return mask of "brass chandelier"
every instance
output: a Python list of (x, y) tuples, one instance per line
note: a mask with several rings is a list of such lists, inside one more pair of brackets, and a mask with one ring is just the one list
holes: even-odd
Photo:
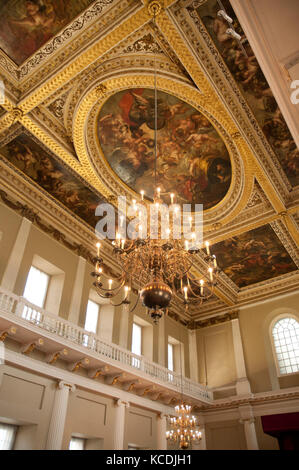
[[(123, 300), (118, 305), (130, 302), (130, 292), (134, 283), (143, 285), (138, 292), (137, 299), (131, 311), (135, 309), (140, 299), (155, 323), (166, 313), (171, 300), (175, 299), (182, 303), (187, 310), (189, 304), (196, 301), (201, 303), (212, 296), (214, 287), (216, 285), (218, 272), (216, 257), (211, 255), (209, 243), (205, 242), (205, 248), (200, 248), (196, 240), (196, 228), (191, 233), (189, 239), (177, 239), (173, 238), (174, 227), (166, 229), (167, 235), (163, 234), (163, 229), (158, 220), (157, 238), (152, 238), (150, 233), (144, 231), (144, 227), (139, 223), (141, 218), (137, 218), (138, 231), (136, 230), (137, 237), (131, 240), (122, 238), (120, 232), (116, 232), (116, 238), (112, 243), (114, 247), (113, 251), (118, 261), (121, 271), (119, 277), (112, 279), (107, 276), (103, 269), (103, 260), (100, 255), (101, 243), (97, 242), (97, 256), (95, 260), (95, 271), (91, 274), (96, 278), (94, 285), (99, 296), (106, 299), (117, 296), (124, 287)], [(197, 278), (192, 274), (195, 258), (200, 251), (204, 251), (203, 257), (206, 271), (205, 278)], [(161, 198), (155, 197), (154, 202), (156, 207), (162, 203)], [(192, 222), (190, 218), (190, 229)]]
[[(162, 194), (157, 182), (157, 160), (158, 156), (157, 147), (157, 85), (156, 62), (155, 57), (154, 78), (154, 150), (155, 154), (154, 181), (154, 194), (153, 201), (146, 200), (144, 191), (140, 192), (139, 201), (133, 200), (128, 214), (125, 209), (119, 216), (118, 229), (112, 242), (114, 254), (117, 258), (121, 273), (118, 278), (112, 279), (106, 275), (103, 269), (103, 260), (100, 253), (101, 243), (97, 242), (97, 255), (94, 261), (95, 269), (92, 274), (95, 278), (94, 286), (100, 297), (108, 299), (117, 296), (124, 288), (123, 299), (118, 305), (130, 303), (130, 292), (135, 284), (140, 286), (136, 301), (131, 311), (135, 309), (140, 299), (155, 323), (167, 312), (171, 300), (175, 299), (183, 303), (186, 309), (191, 302), (202, 301), (211, 297), (217, 281), (218, 270), (216, 257), (211, 255), (209, 242), (205, 242), (204, 248), (199, 241), (199, 232), (201, 228), (196, 224), (195, 215), (191, 213), (181, 215), (181, 209), (179, 204), (175, 204), (175, 194)], [(205, 267), (203, 277), (197, 278), (194, 272), (196, 257), (201, 251)], [(127, 222), (130, 218), (135, 224), (134, 234), (127, 238)], [(165, 207), (165, 202), (170, 203), (168, 215), (159, 219), (159, 211)], [(152, 221), (151, 226), (148, 230), (148, 220)], [(155, 23), (156, 10), (153, 10)], [(180, 228), (183, 224), (183, 237)], [(156, 210), (156, 215), (152, 216)], [(186, 224), (188, 229), (186, 234)]]
[(190, 416), (191, 406), (183, 403), (175, 407), (175, 411), (178, 416), (170, 418), (170, 426), (171, 430), (166, 432), (166, 439), (174, 443), (179, 443), (179, 447), (182, 449), (187, 449), (194, 442), (199, 442), (201, 438), (201, 432), (198, 430), (196, 430), (196, 419), (194, 416)]

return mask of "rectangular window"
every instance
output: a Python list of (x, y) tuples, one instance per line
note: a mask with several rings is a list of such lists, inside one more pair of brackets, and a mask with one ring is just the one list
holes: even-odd
[(70, 441), (69, 448), (69, 450), (84, 450), (85, 446), (85, 439), (82, 438), (72, 437)]
[[(88, 300), (84, 329), (92, 333), (96, 333), (97, 331), (98, 320), (99, 314), (99, 304), (96, 303), (91, 300)], [(84, 335), (83, 338), (83, 344), (84, 346), (88, 346), (88, 335)], [(92, 344), (89, 344), (90, 347), (92, 347)]]
[(168, 369), (172, 371), (174, 371), (174, 356), (173, 352), (174, 348), (173, 344), (169, 343), (168, 344)]
[[(135, 323), (133, 323), (132, 336), (132, 345), (131, 349), (132, 353), (136, 354), (136, 355), (140, 356), (142, 351), (142, 327)], [(136, 358), (133, 358), (132, 363), (133, 366), (139, 368), (140, 366), (140, 360)]]
[[(38, 269), (33, 266), (31, 266), (28, 274), (24, 291), (23, 296), (26, 299), (31, 303), (37, 306), (37, 307), (44, 308), (45, 301), (49, 284), (50, 276), (44, 272)], [(22, 317), (37, 324), (40, 323), (41, 313), (28, 306), (25, 306), (22, 313)]]
[(0, 450), (11, 450), (13, 449), (16, 433), (17, 428), (16, 426), (0, 423)]
[(33, 266), (31, 266), (27, 279), (23, 296), (30, 302), (38, 307), (43, 308), (44, 306), (46, 296), (48, 288), (49, 282), (49, 275), (38, 269)]
[(99, 304), (96, 303), (90, 300), (89, 299), (87, 306), (85, 322), (85, 327), (84, 325), (85, 330), (95, 333), (97, 332), (97, 328), (99, 312)]

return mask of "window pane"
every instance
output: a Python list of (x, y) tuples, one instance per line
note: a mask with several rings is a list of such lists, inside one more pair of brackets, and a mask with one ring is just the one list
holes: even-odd
[(298, 344), (297, 337), (299, 333), (299, 323), (293, 318), (283, 318), (274, 325), (273, 332), (274, 343), (280, 370), (280, 374), (292, 373), (299, 368)]
[(27, 279), (23, 296), (30, 302), (35, 305), (39, 307), (43, 308), (45, 300), (49, 282), (49, 275), (43, 272), (32, 266), (31, 267)]
[(134, 323), (133, 322), (132, 339), (132, 352), (137, 355), (141, 355), (141, 327), (138, 325)]
[(15, 438), (16, 430), (16, 426), (3, 424), (0, 423), (0, 450), (12, 450), (13, 448)]
[(86, 316), (85, 323), (85, 330), (95, 333), (96, 333), (97, 329), (98, 318), (99, 312), (99, 305), (93, 301), (89, 300), (87, 306)]
[(168, 346), (168, 369), (172, 371), (174, 371), (173, 354), (173, 345), (169, 343)]
[(81, 438), (78, 438), (72, 437), (70, 441), (69, 448), (69, 450), (84, 450), (85, 444), (85, 440)]

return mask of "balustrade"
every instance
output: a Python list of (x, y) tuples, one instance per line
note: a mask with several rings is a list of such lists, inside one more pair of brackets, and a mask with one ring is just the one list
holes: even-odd
[(77, 344), (94, 352), (102, 358), (122, 364), (130, 367), (160, 381), (168, 386), (198, 398), (212, 400), (212, 392), (205, 387), (163, 367), (146, 359), (145, 357), (136, 355), (125, 349), (117, 345), (103, 341), (93, 333), (87, 331), (82, 328), (33, 305), (24, 298), (0, 289), (0, 312), (12, 314), (24, 321), (33, 324), (46, 331), (64, 338), (64, 339)]

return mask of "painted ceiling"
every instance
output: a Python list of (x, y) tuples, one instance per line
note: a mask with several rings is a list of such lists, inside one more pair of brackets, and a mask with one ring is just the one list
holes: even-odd
[(94, 1), (92, 0), (1, 0), (0, 5), (0, 46), (5, 53), (19, 66), (52, 38), (89, 5)]
[(265, 135), (284, 171), (290, 183), (294, 187), (299, 185), (299, 151), (292, 137), (267, 81), (252, 50), (228, 0), (223, 0), (223, 4), (228, 14), (234, 21), (233, 25), (238, 34), (245, 40), (244, 45), (247, 57), (243, 53), (236, 41), (225, 33), (227, 29), (227, 23), (223, 18), (218, 16), (219, 4), (216, 0), (212, 0), (204, 3), (196, 9), (198, 15), (205, 26), (230, 71), (254, 114)]
[[(157, 183), (161, 189), (161, 196), (165, 198), (165, 202), (170, 203), (168, 193), (175, 193), (177, 197), (176, 201), (181, 204), (186, 203), (203, 204), (204, 210), (214, 206), (223, 199), (229, 188), (231, 180), (231, 165), (229, 155), (224, 143), (208, 119), (191, 106), (168, 94), (159, 91), (157, 98)], [(155, 157), (154, 144), (155, 123), (154, 118), (154, 90), (138, 89), (131, 89), (117, 93), (107, 100), (100, 113), (98, 123), (98, 130), (99, 140), (105, 156), (115, 173), (128, 185), (138, 193), (143, 189), (148, 197), (153, 198)]]
[[(12, 0), (0, 3), (0, 72), (6, 87), (5, 101), (0, 109), (0, 188), (19, 202), (31, 204), (46, 221), (50, 212), (62, 210), (78, 224), (77, 237), (91, 240), (96, 222), (95, 207), (103, 200), (114, 201), (117, 194), (124, 193), (129, 197), (137, 197), (142, 188), (151, 198), (153, 185), (153, 66), (157, 63), (158, 103), (158, 181), (163, 192), (174, 191), (181, 202), (203, 203), (205, 211), (204, 239), (209, 239), (222, 271), (214, 296), (201, 307), (190, 308), (189, 319), (226, 312), (241, 304), (299, 287), (299, 225), (299, 164), (298, 151), (281, 112), (240, 25), (228, 1), (222, 1), (233, 21), (234, 28), (242, 37), (247, 56), (242, 54), (238, 42), (225, 34), (225, 25), (218, 15), (219, 5), (216, 0), (175, 1), (166, 0), (154, 26), (147, 2), (126, 0), (68, 1), (41, 0), (33, 1)], [(57, 228), (63, 232), (68, 228), (57, 217)], [(203, 261), (198, 259), (198, 270)]]

